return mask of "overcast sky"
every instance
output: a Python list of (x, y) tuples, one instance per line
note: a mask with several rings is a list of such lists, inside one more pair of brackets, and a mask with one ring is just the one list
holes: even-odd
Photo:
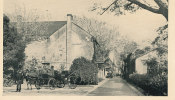
[[(126, 36), (133, 40), (134, 40), (138, 43), (143, 44), (140, 42), (144, 41), (151, 40), (157, 35), (156, 32), (155, 32), (158, 27), (164, 25), (166, 22), (165, 18), (163, 16), (156, 14), (154, 14), (148, 11), (144, 10), (137, 11), (137, 12), (133, 14), (129, 14), (121, 16), (115, 16), (112, 14), (105, 13), (102, 15), (97, 15), (96, 12), (89, 12), (89, 9), (93, 6), (94, 2), (95, 1), (101, 1), (99, 0), (8, 0), (4, 0), (4, 13), (14, 13), (14, 8), (20, 6), (25, 6), (26, 10), (26, 11), (30, 11), (32, 9), (36, 9), (42, 13), (44, 14), (46, 13), (50, 15), (50, 19), (48, 20), (66, 20), (66, 17), (67, 13), (74, 14), (74, 15), (90, 17), (94, 18), (100, 21), (104, 21), (119, 28), (119, 32), (124, 35), (128, 35)], [(104, 2), (102, 4), (105, 6), (106, 6), (111, 3), (111, 0), (100, 0)]]

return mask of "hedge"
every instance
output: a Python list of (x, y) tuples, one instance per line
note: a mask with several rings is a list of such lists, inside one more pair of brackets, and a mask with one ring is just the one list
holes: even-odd
[(167, 76), (165, 75), (157, 75), (152, 77), (147, 74), (131, 74), (129, 77), (129, 82), (130, 82), (137, 86), (141, 88), (145, 91), (146, 94), (157, 96), (167, 96), (167, 89), (168, 91), (167, 87), (168, 89), (167, 82)]

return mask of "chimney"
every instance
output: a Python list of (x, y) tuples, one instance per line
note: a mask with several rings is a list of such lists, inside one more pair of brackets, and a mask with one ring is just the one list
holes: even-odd
[(67, 14), (67, 26), (66, 39), (66, 64), (65, 69), (69, 69), (70, 67), (70, 59), (71, 53), (70, 55), (71, 46), (71, 42), (72, 38), (71, 40), (72, 34), (72, 22), (73, 18), (72, 14)]
[(72, 22), (73, 18), (72, 14), (67, 14), (67, 28), (68, 34), (70, 30), (71, 32), (72, 26)]

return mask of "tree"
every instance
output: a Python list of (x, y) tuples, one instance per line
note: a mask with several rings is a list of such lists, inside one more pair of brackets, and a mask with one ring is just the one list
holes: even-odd
[(166, 24), (165, 26), (159, 27), (159, 29), (157, 31), (159, 35), (155, 39), (152, 43), (153, 46), (157, 48), (158, 49), (156, 49), (158, 53), (156, 54), (158, 55), (157, 59), (159, 63), (158, 63), (160, 67), (161, 67), (166, 70), (168, 69), (168, 28), (166, 27), (168, 27)]
[(113, 46), (112, 42), (116, 39), (120, 38), (120, 35), (117, 28), (109, 25), (110, 24), (104, 23), (106, 22), (101, 22), (95, 19), (91, 18), (84, 17), (74, 16), (74, 20), (73, 20), (76, 24), (77, 22), (79, 26), (83, 27), (83, 30), (84, 28), (87, 32), (88, 33), (95, 37), (100, 46), (101, 49), (105, 50), (109, 49), (107, 50), (111, 50), (112, 48), (112, 44)]
[(50, 34), (47, 33), (48, 26), (50, 25), (49, 21), (46, 21), (42, 23), (43, 22), (37, 22), (40, 21), (42, 19), (49, 20), (50, 18), (49, 14), (48, 13), (44, 14), (39, 14), (42, 12), (40, 12), (36, 9), (31, 9), (27, 11), (25, 5), (23, 6), (19, 6), (15, 8), (15, 12), (11, 14), (7, 14), (12, 21), (11, 20), (11, 24), (16, 27), (17, 27), (17, 29), (18, 33), (22, 35), (24, 40), (25, 40), (26, 43), (29, 43), (34, 40), (34, 41), (37, 40), (42, 40), (47, 38)]
[(158, 35), (152, 43), (152, 45), (159, 47), (164, 47), (166, 50), (168, 47), (168, 25), (164, 25), (164, 26), (159, 27), (157, 31), (158, 33)]
[[(113, 46), (113, 43), (114, 39), (118, 39), (119, 35), (118, 30), (117, 32), (117, 28), (113, 27), (112, 27), (106, 23), (104, 22), (100, 22), (92, 18), (83, 17), (75, 16), (74, 17), (74, 23), (78, 23), (79, 26), (83, 27), (83, 28), (86, 32), (92, 36), (91, 41), (93, 41), (95, 43), (94, 48), (95, 52), (94, 50), (93, 61), (101, 61), (108, 56), (109, 51), (112, 50)], [(116, 37), (117, 37), (117, 38), (113, 38)], [(97, 41), (97, 46), (96, 44)]]
[(107, 8), (97, 6), (97, 4), (94, 4), (94, 6), (92, 10), (92, 11), (98, 9), (98, 8), (102, 8), (103, 12), (100, 14), (102, 14), (109, 9), (110, 9), (111, 12), (115, 12), (117, 15), (121, 14), (125, 14), (124, 10), (125, 12), (126, 10), (129, 11), (134, 12), (140, 8), (144, 9), (156, 14), (160, 14), (164, 16), (168, 22), (168, 0), (153, 0), (149, 1), (145, 0), (116, 0), (110, 4)]
[(22, 36), (21, 35), (17, 33), (17, 29), (16, 28), (9, 25), (10, 23), (10, 19), (5, 15), (3, 15), (3, 68), (4, 74), (8, 74), (7, 71), (8, 73), (8, 68), (11, 67), (15, 70), (18, 70), (18, 66), (19, 64), (23, 64), (25, 57), (24, 51), (25, 49), (25, 43), (22, 39)]
[(110, 51), (114, 51), (114, 54), (117, 62), (113, 62), (115, 63), (119, 66), (117, 67), (122, 67), (122, 65), (121, 61), (126, 58), (123, 58), (120, 59), (121, 56), (125, 56), (126, 57), (128, 54), (133, 52), (137, 47), (137, 43), (128, 39), (127, 37), (123, 36), (120, 35), (117, 28), (111, 26), (104, 22), (100, 22), (96, 20), (91, 18), (83, 17), (74, 16), (74, 22), (77, 23), (87, 31), (87, 33), (89, 33), (95, 37), (99, 45), (98, 52), (96, 54), (97, 57), (103, 55), (104, 59), (104, 60), (108, 58)]
[(128, 53), (129, 51), (129, 53), (133, 51), (137, 46), (137, 44), (133, 41), (129, 40), (127, 37), (121, 36), (116, 27), (111, 26), (108, 24), (104, 22), (100, 22), (96, 20), (91, 18), (83, 17), (74, 16), (74, 20), (73, 20), (74, 22), (80, 24), (78, 25), (84, 28), (87, 32), (88, 33), (89, 33), (96, 38), (97, 41), (100, 46), (101, 51), (102, 51), (105, 55), (110, 52), (108, 51), (116, 50), (118, 53), (123, 52), (124, 49), (126, 54), (126, 52)]

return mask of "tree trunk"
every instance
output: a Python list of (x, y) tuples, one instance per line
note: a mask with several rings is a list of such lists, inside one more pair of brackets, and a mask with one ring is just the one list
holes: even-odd
[(137, 0), (128, 0), (128, 1), (137, 5), (140, 7), (153, 13), (160, 14), (162, 14), (166, 19), (168, 22), (168, 3), (162, 2), (162, 0), (154, 0), (155, 2), (159, 7), (159, 9), (156, 9), (145, 4)]
[(168, 22), (168, 9), (164, 8), (165, 9), (160, 9), (161, 14), (165, 17)]
[(161, 1), (163, 0), (154, 0), (157, 4), (159, 7), (159, 13), (163, 15), (166, 19), (168, 22), (168, 1), (166, 2)]

